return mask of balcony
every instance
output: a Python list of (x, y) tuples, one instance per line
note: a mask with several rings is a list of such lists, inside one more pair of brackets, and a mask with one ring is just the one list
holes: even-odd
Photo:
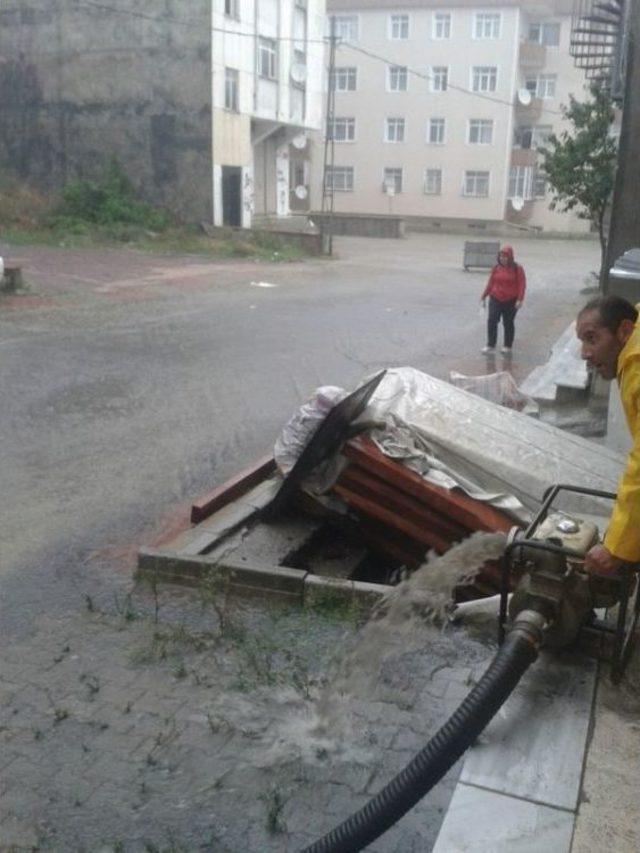
[(542, 115), (543, 105), (543, 100), (533, 96), (528, 104), (522, 103), (516, 94), (515, 107), (515, 116), (518, 123), (531, 125), (539, 122)]
[(513, 148), (512, 151), (511, 162), (511, 166), (530, 166), (535, 167), (537, 164), (537, 151), (533, 148)]
[(546, 61), (546, 46), (535, 42), (523, 41), (520, 43), (519, 62), (521, 67), (528, 69), (538, 69), (544, 66)]
[(511, 200), (508, 200), (506, 204), (505, 213), (505, 220), (510, 223), (524, 225), (528, 222), (532, 215), (534, 202), (531, 200), (525, 200), (522, 207), (520, 210), (516, 210), (513, 206)]

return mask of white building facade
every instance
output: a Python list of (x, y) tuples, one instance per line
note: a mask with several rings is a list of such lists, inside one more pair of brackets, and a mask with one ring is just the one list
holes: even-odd
[(258, 217), (287, 216), (291, 210), (307, 210), (309, 206), (311, 131), (320, 129), (322, 124), (325, 9), (324, 0), (212, 0), (212, 87), (214, 224), (247, 227)]
[[(335, 108), (328, 132), (333, 141), (333, 167), (327, 169), (326, 179), (337, 212), (399, 215), (437, 227), (455, 222), (478, 224), (509, 222), (545, 230), (585, 232), (590, 225), (574, 215), (549, 210), (549, 197), (536, 150), (550, 133), (558, 133), (564, 125), (560, 107), (568, 103), (570, 93), (580, 100), (587, 97), (583, 75), (569, 54), (572, 1), (524, 2), (478, 2), (434, 0), (393, 5), (383, 0), (329, 0), (327, 9), (338, 43), (332, 84), (335, 88)], [(318, 208), (324, 167), (319, 157), (314, 158), (314, 207)]]

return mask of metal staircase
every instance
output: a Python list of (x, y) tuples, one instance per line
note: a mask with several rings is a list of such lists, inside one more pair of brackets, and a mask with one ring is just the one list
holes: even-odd
[(570, 45), (570, 53), (574, 58), (577, 66), (584, 69), (587, 79), (599, 86), (609, 90), (614, 100), (622, 100), (624, 89), (624, 82), (626, 43), (628, 33), (627, 18), (629, 4), (623, 0), (575, 0), (573, 12)]

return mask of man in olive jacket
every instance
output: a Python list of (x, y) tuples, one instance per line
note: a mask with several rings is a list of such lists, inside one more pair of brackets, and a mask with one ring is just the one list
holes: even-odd
[(591, 367), (607, 380), (617, 378), (623, 408), (633, 442), (618, 488), (617, 497), (603, 542), (593, 547), (586, 555), (585, 568), (592, 573), (614, 576), (622, 562), (640, 562), (640, 325), (636, 308), (629, 302), (621, 297), (611, 295), (591, 300), (578, 314), (576, 332), (582, 345), (581, 354)]

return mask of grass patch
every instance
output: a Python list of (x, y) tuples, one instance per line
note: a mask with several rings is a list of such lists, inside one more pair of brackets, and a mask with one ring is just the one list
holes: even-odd
[(0, 226), (3, 242), (13, 246), (41, 245), (75, 249), (122, 246), (150, 252), (196, 254), (222, 259), (242, 258), (276, 262), (294, 261), (306, 257), (304, 250), (269, 232), (245, 232), (223, 231), (210, 238), (200, 227), (181, 223), (174, 216), (139, 199), (132, 182), (115, 158), (108, 162), (97, 180), (77, 180), (66, 185), (58, 195), (45, 196), (28, 187), (0, 178)]

